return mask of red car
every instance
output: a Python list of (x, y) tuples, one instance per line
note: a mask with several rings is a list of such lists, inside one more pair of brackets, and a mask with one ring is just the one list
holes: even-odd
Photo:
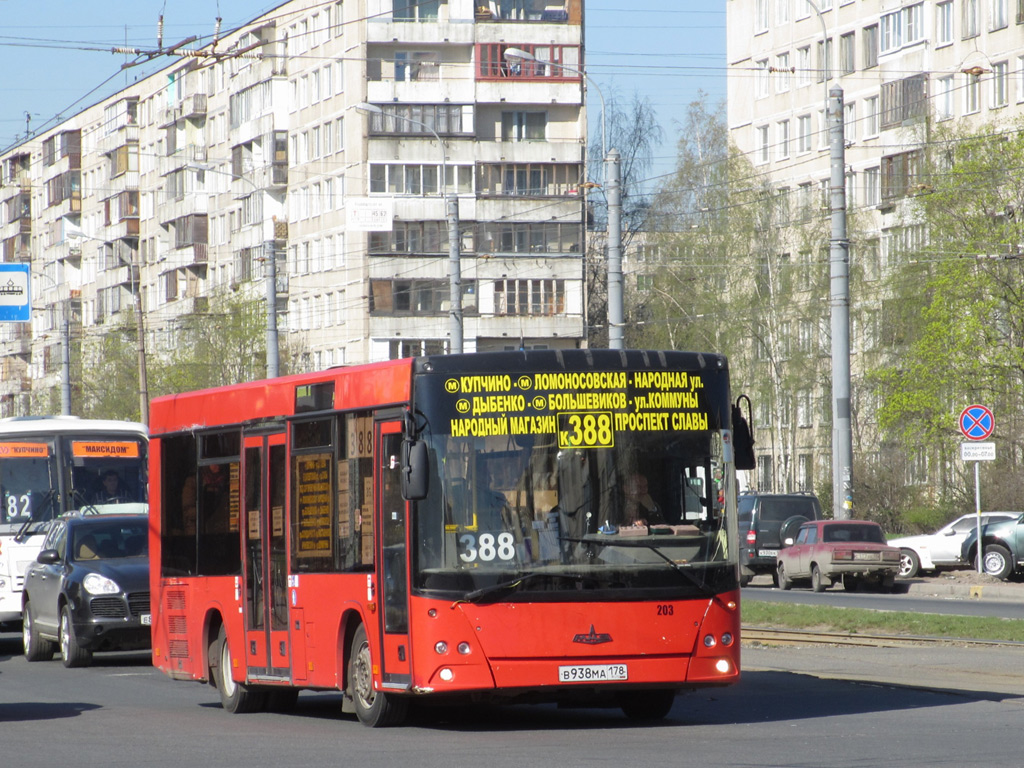
[(782, 590), (789, 589), (796, 580), (809, 580), (814, 591), (819, 593), (841, 580), (846, 590), (855, 590), (861, 585), (870, 583), (883, 590), (891, 590), (900, 566), (900, 548), (888, 546), (881, 527), (875, 522), (848, 520), (819, 520), (805, 523), (800, 528), (793, 545), (780, 550), (777, 559), (778, 584)]

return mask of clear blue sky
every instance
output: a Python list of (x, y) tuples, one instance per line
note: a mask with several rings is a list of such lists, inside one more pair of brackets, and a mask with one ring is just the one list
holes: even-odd
[[(56, 115), (68, 116), (158, 67), (121, 69), (127, 57), (110, 54), (113, 45), (156, 49), (158, 17), (164, 16), (163, 42), (166, 47), (194, 34), (208, 42), (214, 31), (215, 17), (222, 16), (224, 29), (231, 29), (281, 4), (267, 0), (0, 0), (0, 148), (7, 147), (26, 134), (26, 112), (34, 128), (42, 127)], [(630, 101), (635, 93), (650, 101), (666, 133), (653, 174), (671, 171), (679, 122), (700, 88), (718, 100), (725, 98), (725, 0), (635, 0), (637, 5), (619, 0), (585, 0), (586, 35), (588, 72), (608, 100)], [(592, 132), (598, 129), (599, 102), (591, 105)], [(167, 59), (158, 59), (159, 66), (166, 66)]]

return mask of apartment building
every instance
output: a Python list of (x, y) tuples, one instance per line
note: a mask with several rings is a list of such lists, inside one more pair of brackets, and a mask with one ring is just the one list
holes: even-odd
[[(169, 66), (0, 154), (0, 238), (3, 260), (32, 265), (32, 323), (0, 325), (0, 416), (27, 413), (29, 394), (58, 386), (65, 317), (74, 339), (106, 334), (132, 307), (140, 306), (150, 355), (172, 348), (181, 318), (205, 311), (216, 295), (276, 296), (276, 319), (283, 346), (298, 352), (289, 369), (304, 370), (450, 350), (452, 332), (448, 194), (456, 197), (465, 352), (524, 346), (574, 348), (585, 343), (583, 262), (586, 117), (584, 106), (582, 0), (291, 0), (201, 48), (167, 55)], [(506, 57), (511, 46), (531, 53), (537, 61)], [(267, 276), (272, 263), (278, 279), (271, 290)]]
[[(892, 253), (899, 243), (922, 236), (921, 228), (908, 221), (903, 200), (919, 191), (917, 174), (928, 127), (947, 120), (986, 123), (1018, 116), (1024, 109), (1024, 2), (1017, 0), (788, 0), (727, 0), (728, 122), (731, 139), (787, 202), (794, 220), (809, 210), (828, 216), (830, 163), (825, 109), (829, 89), (840, 85), (843, 97), (847, 209), (857, 216), (858, 229), (850, 235), (850, 262), (861, 269), (865, 280), (851, 296), (853, 323), (851, 367), (855, 385), (878, 341), (877, 324)], [(800, 462), (800, 484), (807, 486), (815, 461), (819, 478), (827, 472), (830, 441), (829, 393), (809, 375), (806, 391), (796, 392), (796, 409), (803, 412), (794, 451)], [(794, 245), (792, 260), (798, 267), (828, 275), (828, 243), (823, 239), (820, 251), (798, 254)], [(774, 480), (769, 466), (759, 467), (759, 483), (770, 488)], [(820, 329), (828, 330), (827, 309), (823, 302)], [(873, 422), (870, 412), (861, 411), (860, 427)], [(800, 326), (800, 345), (815, 330)], [(817, 342), (827, 357), (829, 342), (824, 336)]]

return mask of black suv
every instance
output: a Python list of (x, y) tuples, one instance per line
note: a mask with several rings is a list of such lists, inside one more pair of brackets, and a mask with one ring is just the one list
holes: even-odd
[(770, 572), (777, 581), (776, 565), (779, 549), (791, 544), (802, 523), (823, 518), (820, 502), (812, 493), (777, 494), (759, 493), (745, 493), (739, 497), (738, 512), (740, 547), (740, 586), (746, 586), (754, 575)]
[(96, 515), (68, 515), (52, 522), (37, 559), (26, 570), (23, 594), (23, 634), (24, 652), (28, 662), (52, 659), (58, 645), (66, 667), (89, 665), (94, 651), (146, 649), (151, 645), (148, 540), (148, 519), (146, 515)]

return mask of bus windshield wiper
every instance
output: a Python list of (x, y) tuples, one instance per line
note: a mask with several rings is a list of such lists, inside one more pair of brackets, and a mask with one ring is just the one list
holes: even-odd
[(546, 571), (533, 571), (520, 575), (513, 579), (482, 587), (467, 593), (461, 598), (453, 603), (453, 607), (460, 603), (475, 603), (482, 602), (483, 598), (495, 598), (499, 595), (511, 593), (519, 589), (527, 582), (541, 577), (562, 578), (574, 581), (597, 581), (596, 577), (587, 577), (576, 574), (570, 574), (554, 573)]
[(600, 546), (613, 546), (642, 548), (647, 549), (666, 562), (677, 572), (708, 596), (713, 596), (717, 593), (704, 582), (697, 579), (692, 573), (694, 566), (688, 563), (679, 563), (666, 555), (659, 549), (665, 542), (646, 541), (634, 539), (616, 540), (612, 539), (603, 541), (591, 538), (582, 539), (578, 538), (563, 538), (559, 540), (575, 543), (588, 544), (596, 544)]

